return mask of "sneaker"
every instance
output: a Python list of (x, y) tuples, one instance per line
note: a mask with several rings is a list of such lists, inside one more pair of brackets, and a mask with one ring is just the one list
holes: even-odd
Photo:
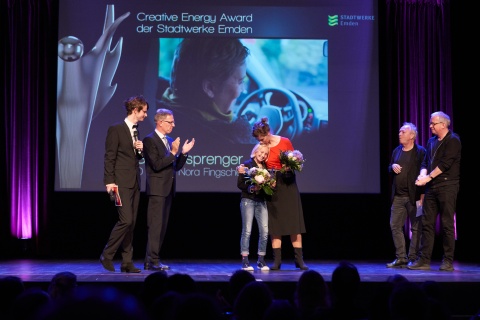
[(258, 261), (257, 264), (257, 268), (262, 271), (267, 271), (271, 269), (266, 265), (265, 261)]
[(252, 271), (255, 269), (250, 265), (248, 260), (242, 260), (242, 269), (248, 271)]
[(447, 261), (442, 261), (442, 262), (439, 268), (440, 271), (454, 271), (454, 268), (451, 262)]

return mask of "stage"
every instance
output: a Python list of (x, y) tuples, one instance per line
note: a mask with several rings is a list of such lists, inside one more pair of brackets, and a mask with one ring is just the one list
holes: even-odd
[[(396, 269), (386, 268), (385, 264), (392, 261), (348, 261), (355, 264), (358, 269), (361, 279), (361, 285), (358, 299), (364, 303), (369, 303), (369, 298), (373, 296), (378, 288), (391, 276), (397, 274), (405, 276), (409, 281), (419, 283), (430, 281), (438, 282), (444, 290), (445, 299), (448, 303), (454, 319), (467, 319), (480, 309), (480, 264), (454, 262), (454, 272), (438, 271), (440, 262), (432, 262), (430, 271), (419, 271), (404, 269)], [(70, 271), (77, 275), (79, 285), (88, 284), (112, 285), (133, 294), (138, 294), (141, 290), (144, 279), (153, 271), (143, 271), (143, 261), (134, 261), (135, 265), (142, 269), (142, 273), (120, 273), (120, 260), (114, 260), (116, 272), (105, 271), (98, 260), (49, 260), (15, 259), (0, 261), (0, 277), (9, 276), (19, 276), (25, 283), (26, 287), (37, 286), (46, 289), (54, 274), (64, 271)], [(200, 290), (213, 294), (220, 289), (226, 288), (231, 274), (240, 268), (240, 260), (165, 260), (161, 262), (168, 265), (172, 268), (166, 272), (170, 275), (177, 273), (188, 274), (195, 280)], [(267, 283), (272, 289), (277, 299), (292, 299), (296, 282), (303, 272), (295, 267), (293, 261), (284, 260), (280, 271), (264, 271), (256, 270), (252, 271), (257, 280)], [(318, 271), (329, 283), (333, 272), (339, 261), (305, 260), (306, 264), (312, 269)]]

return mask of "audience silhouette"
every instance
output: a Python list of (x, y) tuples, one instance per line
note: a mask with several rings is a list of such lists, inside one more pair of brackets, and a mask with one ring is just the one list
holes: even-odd
[[(356, 265), (342, 260), (334, 270), (329, 285), (318, 271), (312, 269), (304, 271), (300, 276), (290, 298), (277, 298), (269, 285), (256, 279), (253, 273), (239, 269), (231, 275), (227, 288), (214, 293), (202, 292), (191, 275), (179, 273), (168, 275), (166, 271), (158, 271), (150, 274), (146, 277), (141, 291), (136, 294), (131, 294), (112, 285), (98, 284), (86, 284), (78, 286), (76, 274), (69, 272), (59, 272), (53, 276), (47, 290), (37, 287), (26, 287), (21, 277), (11, 276), (0, 278), (0, 318), (7, 320), (105, 319), (112, 318), (119, 320), (182, 320), (199, 319), (222, 320), (415, 320), (453, 320), (442, 284), (428, 280), (422, 283), (411, 282), (402, 274), (393, 274), (368, 297), (368, 303), (360, 304), (366, 298), (358, 299), (361, 278)], [(470, 320), (480, 319), (478, 314), (468, 316)]]
[(223, 309), (223, 313), (227, 316), (231, 316), (233, 312), (233, 307), (234, 303), (239, 293), (243, 288), (247, 284), (251, 282), (255, 282), (256, 280), (255, 276), (250, 272), (242, 269), (239, 269), (234, 272), (229, 279), (228, 286), (226, 290), (219, 289), (217, 292), (216, 297)]
[(315, 319), (327, 319), (331, 320), (335, 319), (348, 320), (366, 319), (368, 316), (368, 311), (366, 306), (361, 305), (357, 302), (361, 279), (357, 267), (352, 263), (345, 261), (341, 261), (332, 273), (331, 286), (331, 298), (332, 302), (331, 307), (324, 309), (317, 309)]
[(60, 272), (54, 275), (51, 280), (48, 288), (48, 292), (51, 298), (54, 300), (69, 298), (73, 296), (77, 287), (77, 276), (71, 272), (66, 271), (64, 272)]
[(268, 285), (263, 282), (254, 281), (247, 284), (244, 287), (239, 293), (234, 303), (233, 312), (233, 319), (238, 320), (262, 320), (267, 309), (271, 304), (273, 300), (273, 294)]
[(318, 272), (314, 270), (307, 270), (302, 273), (299, 279), (296, 286), (294, 298), (295, 300), (295, 304), (298, 309), (301, 319), (310, 319), (315, 312), (320, 312), (320, 310), (325, 310), (330, 307), (330, 295), (328, 287), (322, 275)]

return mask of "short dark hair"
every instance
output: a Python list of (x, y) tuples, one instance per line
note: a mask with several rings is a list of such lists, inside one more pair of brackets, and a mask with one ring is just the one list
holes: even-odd
[(136, 95), (138, 96), (133, 96), (129, 98), (124, 101), (124, 106), (126, 110), (128, 115), (132, 114), (134, 110), (141, 111), (146, 104), (147, 107), (147, 111), (149, 107), (148, 101), (147, 103), (146, 99), (141, 95)]

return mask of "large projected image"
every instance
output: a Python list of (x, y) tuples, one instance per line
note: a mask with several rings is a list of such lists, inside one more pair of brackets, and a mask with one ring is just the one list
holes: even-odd
[[(150, 103), (149, 116), (139, 127), (140, 139), (154, 130), (153, 116), (157, 108), (166, 107), (174, 111), (175, 127), (170, 135), (183, 141), (194, 138), (196, 143), (185, 166), (178, 173), (177, 192), (237, 192), (235, 166), (248, 159), (256, 142), (251, 135), (252, 124), (266, 116), (275, 133), (290, 138), (295, 148), (301, 150), (306, 159), (304, 170), (298, 174), (300, 191), (306, 193), (378, 193), (380, 188), (378, 121), (378, 68), (376, 7), (374, 3), (343, 6), (341, 1), (326, 1), (314, 7), (268, 7), (163, 5), (155, 1), (86, 1), (81, 5), (72, 0), (60, 2), (58, 62), (57, 135), (56, 191), (103, 191), (103, 160), (106, 131), (109, 125), (125, 118), (122, 102), (131, 95), (143, 94)], [(231, 52), (244, 47), (248, 53), (244, 71), (229, 68), (229, 61), (235, 59)], [(221, 98), (212, 99), (208, 86), (202, 85), (204, 78), (231, 79), (223, 80)], [(356, 162), (357, 170), (346, 174), (345, 168)], [(230, 87), (228, 81), (239, 82)], [(232, 87), (242, 87), (235, 92)]]

